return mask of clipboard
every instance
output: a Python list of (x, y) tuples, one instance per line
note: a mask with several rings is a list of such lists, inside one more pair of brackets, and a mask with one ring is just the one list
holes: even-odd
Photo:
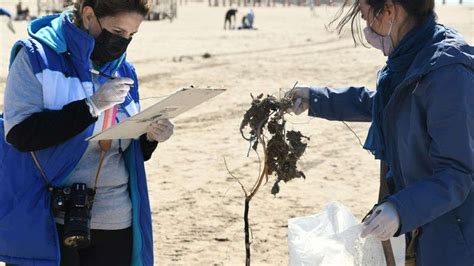
[(99, 132), (86, 139), (86, 141), (95, 141), (111, 139), (131, 139), (136, 138), (145, 133), (149, 124), (157, 118), (169, 119), (174, 118), (183, 113), (220, 94), (226, 90), (224, 89), (201, 89), (187, 88), (178, 91), (155, 104), (115, 125)]

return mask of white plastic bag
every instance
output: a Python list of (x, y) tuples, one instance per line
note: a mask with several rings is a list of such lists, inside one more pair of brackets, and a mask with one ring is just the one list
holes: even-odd
[[(328, 205), (318, 214), (310, 216), (289, 219), (288, 226), (289, 265), (293, 266), (306, 265), (331, 265), (378, 266), (386, 264), (381, 242), (373, 237), (360, 238), (362, 226), (345, 206), (338, 202), (333, 202)], [(392, 248), (395, 256), (396, 265), (405, 265), (405, 238), (403, 236), (391, 239)]]

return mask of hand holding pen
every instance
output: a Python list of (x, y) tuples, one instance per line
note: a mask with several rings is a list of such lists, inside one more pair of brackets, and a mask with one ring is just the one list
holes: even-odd
[(130, 88), (130, 86), (134, 84), (133, 80), (129, 78), (116, 78), (108, 76), (109, 80), (100, 87), (97, 90), (94, 94), (86, 99), (87, 103), (92, 106), (94, 115), (97, 116), (101, 114), (104, 111), (116, 105), (124, 102)]
[[(112, 107), (123, 102), (128, 93), (130, 86), (134, 84), (133, 79), (113, 77), (99, 71), (90, 69), (92, 74), (99, 75), (110, 79), (96, 91), (92, 96), (87, 99), (93, 107), (94, 111), (98, 113), (96, 116), (100, 115), (100, 113), (106, 110), (103, 127), (106, 128), (114, 124), (113, 118), (110, 124), (107, 121), (107, 113), (110, 112)], [(164, 142), (168, 140), (174, 132), (174, 125), (167, 119), (157, 118), (150, 123), (147, 128), (146, 137), (148, 141)], [(110, 148), (110, 142), (99, 141), (101, 148), (106, 149)]]

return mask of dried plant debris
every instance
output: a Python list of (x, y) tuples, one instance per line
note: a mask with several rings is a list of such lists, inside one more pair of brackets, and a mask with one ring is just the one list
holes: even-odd
[(240, 130), (242, 137), (250, 142), (252, 149), (256, 151), (259, 145), (263, 146), (265, 162), (265, 176), (268, 181), (268, 175), (276, 175), (276, 180), (271, 191), (275, 196), (279, 191), (278, 183), (281, 181), (287, 182), (295, 178), (305, 178), (304, 173), (297, 168), (297, 162), (304, 153), (309, 139), (298, 131), (287, 131), (285, 128), (286, 122), (284, 115), (289, 107), (291, 107), (292, 99), (288, 97), (280, 99), (270, 95), (264, 97), (263, 94), (256, 97), (252, 96), (252, 102), (251, 107), (247, 110), (241, 123)]

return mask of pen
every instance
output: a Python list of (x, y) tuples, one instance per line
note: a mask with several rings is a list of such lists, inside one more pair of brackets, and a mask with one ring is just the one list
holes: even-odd
[(90, 69), (90, 72), (93, 74), (102, 76), (111, 80), (116, 79), (116, 77), (114, 77), (99, 71), (94, 69)]
[[(110, 80), (113, 80), (117, 78), (118, 77), (114, 77), (99, 71), (94, 69), (90, 69), (90, 71), (92, 74), (99, 75), (106, 78)], [(132, 83), (124, 83), (131, 86), (134, 84)]]

